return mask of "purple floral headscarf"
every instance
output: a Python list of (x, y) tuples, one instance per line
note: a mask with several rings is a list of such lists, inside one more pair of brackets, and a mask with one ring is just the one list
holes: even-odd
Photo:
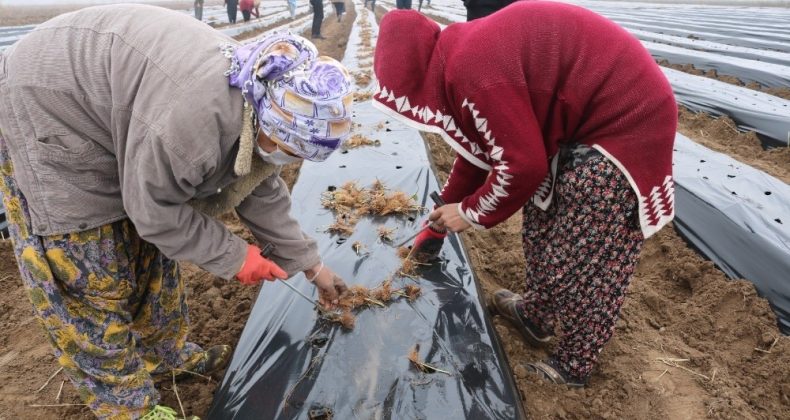
[(222, 51), (231, 61), (231, 67), (226, 73), (230, 85), (241, 89), (247, 103), (251, 105), (257, 117), (262, 131), (271, 138), (286, 145), (299, 156), (312, 161), (324, 161), (351, 133), (351, 106), (353, 102), (353, 94), (349, 73), (343, 65), (330, 57), (319, 56), (314, 45), (305, 38), (285, 32), (273, 34), (255, 42), (240, 46), (223, 45)]

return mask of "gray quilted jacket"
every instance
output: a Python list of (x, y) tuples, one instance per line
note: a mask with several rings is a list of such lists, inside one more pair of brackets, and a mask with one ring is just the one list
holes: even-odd
[(290, 196), (277, 171), (252, 154), (251, 145), (240, 145), (243, 103), (239, 90), (229, 87), (225, 73), (230, 61), (219, 53), (219, 45), (234, 41), (186, 14), (151, 6), (118, 5), (94, 7), (63, 15), (43, 24), (0, 56), (0, 129), (7, 141), (19, 187), (28, 200), (35, 235), (42, 236), (80, 231), (129, 217), (143, 239), (155, 245), (170, 258), (190, 261), (223, 278), (230, 278), (240, 269), (246, 253), (246, 242), (213, 217), (234, 207), (258, 240), (276, 244), (275, 259), (290, 275), (319, 263), (316, 243), (302, 232), (297, 222), (289, 216)]

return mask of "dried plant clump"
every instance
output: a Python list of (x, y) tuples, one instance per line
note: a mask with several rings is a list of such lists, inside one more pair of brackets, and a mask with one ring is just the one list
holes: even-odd
[(391, 280), (386, 280), (378, 287), (372, 290), (372, 297), (377, 300), (383, 302), (387, 302), (392, 299), (393, 291), (391, 285)]
[(360, 102), (369, 100), (372, 96), (372, 93), (368, 92), (364, 92), (360, 93), (354, 93), (354, 101)]
[(365, 299), (369, 296), (370, 292), (365, 286), (356, 285), (349, 288), (349, 290), (340, 297), (338, 301), (338, 306), (344, 310), (353, 310), (365, 304)]
[(419, 286), (413, 285), (408, 285), (404, 287), (404, 292), (409, 301), (412, 302), (416, 300), (421, 294), (421, 289)]
[(326, 230), (326, 232), (339, 235), (343, 237), (347, 237), (352, 235), (354, 233), (354, 229), (359, 218), (352, 214), (346, 213), (339, 213), (336, 217), (334, 223), (329, 226)]
[[(351, 286), (338, 300), (337, 307), (337, 311), (322, 310), (322, 317), (328, 321), (341, 324), (344, 328), (353, 329), (355, 321), (355, 317), (352, 311), (359, 310), (373, 306), (386, 307), (386, 304), (393, 301), (393, 296), (405, 297), (412, 301), (420, 295), (418, 286), (407, 286), (401, 289), (393, 290), (391, 280), (387, 279), (378, 286), (372, 289), (359, 285)], [(417, 293), (409, 291), (416, 287)]]
[(339, 318), (339, 323), (345, 328), (351, 330), (353, 329), (355, 325), (356, 317), (349, 311), (343, 311)]
[(427, 265), (423, 263), (412, 259), (412, 249), (406, 246), (402, 246), (397, 250), (397, 254), (401, 261), (401, 266), (397, 274), (398, 275), (404, 277), (413, 278), (417, 278), (417, 270), (420, 265)]
[(377, 147), (381, 145), (381, 140), (372, 140), (360, 134), (355, 134), (343, 143), (342, 147), (345, 150), (353, 149), (365, 146), (375, 146)]
[(378, 235), (379, 239), (383, 242), (391, 242), (394, 240), (393, 235), (394, 231), (398, 228), (388, 228), (384, 226), (380, 226), (378, 229)]
[(411, 254), (412, 249), (405, 246), (401, 246), (397, 251), (398, 256), (401, 260), (401, 266), (397, 273), (400, 276), (412, 278), (416, 277), (417, 271), (418, 263), (411, 259)]
[(400, 190), (388, 195), (381, 194), (373, 197), (371, 204), (371, 211), (376, 214), (382, 216), (394, 213), (403, 214), (419, 211), (420, 207), (416, 205), (415, 198), (414, 196), (409, 196)]
[(434, 373), (439, 372), (451, 375), (450, 373), (446, 371), (430, 365), (420, 360), (419, 353), (419, 343), (417, 343), (411, 350), (408, 356), (408, 358), (413, 365), (419, 370), (424, 373)]
[(417, 274), (417, 263), (410, 259), (403, 259), (401, 267), (399, 271), (398, 270), (398, 275), (405, 277), (411, 278), (415, 278)]
[[(406, 214), (423, 211), (423, 208), (416, 203), (415, 196), (409, 196), (400, 191), (388, 192), (384, 184), (377, 180), (370, 189), (361, 188), (354, 182), (348, 182), (339, 188), (334, 188), (323, 193), (321, 197), (321, 202), (324, 207), (337, 212), (335, 223), (329, 227), (326, 231), (344, 236), (350, 236), (360, 217), (367, 215), (382, 216), (393, 214)], [(380, 238), (384, 235), (391, 235), (391, 231), (383, 231), (380, 228), (379, 233)], [(392, 241), (391, 236), (387, 240)]]
[[(372, 79), (370, 71), (360, 71), (353, 74), (357, 85), (362, 86), (366, 86), (370, 83)], [(360, 58), (369, 58), (369, 54), (365, 57), (357, 57)]]
[(331, 210), (349, 212), (358, 206), (363, 197), (362, 189), (359, 188), (356, 182), (350, 181), (344, 184), (339, 188), (333, 189), (322, 194), (321, 201), (322, 206)]
[(366, 246), (359, 241), (357, 241), (352, 244), (352, 248), (357, 255), (360, 256), (367, 250)]
[(397, 256), (401, 259), (405, 259), (410, 255), (411, 251), (412, 250), (408, 247), (406, 246), (402, 246), (397, 249)]

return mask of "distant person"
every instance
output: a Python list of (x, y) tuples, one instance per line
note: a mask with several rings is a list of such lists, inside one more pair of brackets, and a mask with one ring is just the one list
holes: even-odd
[(227, 12), (229, 23), (233, 24), (236, 23), (237, 18), (237, 14), (238, 0), (225, 0), (224, 4), (227, 6)]
[[(517, 0), (462, 0), (467, 10), (467, 21), (471, 21), (475, 19), (487, 16), (507, 6)], [(430, 0), (428, 0), (428, 4), (430, 4)]]
[(288, 10), (289, 8), (290, 17), (292, 20), (295, 19), (296, 15), (297, 7), (297, 1), (295, 0), (287, 0)]
[[(321, 302), (332, 303), (347, 287), (323, 262), (316, 244), (290, 215), (291, 203), (287, 185), (279, 176), (283, 165), (304, 160), (325, 161), (350, 134), (353, 96), (350, 74), (338, 61), (320, 56), (310, 40), (285, 33), (270, 34), (244, 45), (181, 12), (146, 5), (115, 5), (88, 8), (62, 15), (40, 25), (0, 55), (0, 194), (8, 214), (9, 229), (22, 283), (59, 364), (87, 406), (99, 419), (176, 419), (176, 412), (161, 405), (156, 383), (194, 374), (206, 376), (223, 369), (233, 353), (228, 345), (201, 346), (188, 340), (190, 326), (185, 283), (177, 261), (190, 261), (224, 281), (252, 285), (282, 279), (315, 284)], [(260, 248), (229, 230), (218, 217), (234, 210), (259, 244), (275, 244), (273, 254), (262, 257)]]
[[(510, 322), (530, 345), (558, 342), (545, 361), (532, 361), (528, 366), (547, 380), (574, 387), (586, 385), (601, 351), (610, 339), (645, 238), (656, 233), (674, 218), (672, 159), (678, 109), (670, 83), (639, 40), (609, 19), (577, 6), (546, 1), (519, 1), (485, 18), (465, 23), (454, 23), (441, 30), (437, 23), (414, 11), (392, 11), (382, 18), (373, 63), (381, 94), (374, 95), (374, 105), (420, 129), (439, 134), (458, 153), (440, 196), (449, 204), (436, 208), (428, 217), (433, 223), (414, 240), (413, 255), (424, 261), (436, 260), (447, 232), (492, 228), (521, 211), (523, 218), (522, 241), (527, 278), (516, 291), (501, 289), (488, 296), (491, 308)], [(486, 245), (493, 256), (512, 251), (495, 240)]]
[(251, 15), (253, 15), (257, 18), (260, 18), (259, 13), (257, 8), (256, 8), (254, 0), (239, 0), (239, 8), (242, 13), (244, 23), (245, 22), (249, 22), (251, 18)]
[(371, 11), (374, 11), (375, 13), (375, 6), (376, 0), (364, 0), (363, 8), (364, 7), (366, 7), (369, 2), (371, 5)]
[(323, 0), (310, 0), (310, 5), (311, 3), (313, 9), (312, 32), (311, 39), (325, 39), (321, 34), (321, 28), (324, 15)]
[(345, 2), (343, 1), (333, 1), (332, 5), (333, 4), (337, 18), (337, 22), (340, 22), (343, 14), (345, 13)]
[(412, 0), (396, 0), (396, 8), (399, 9), (411, 9), (412, 4)]
[(195, 16), (197, 20), (202, 21), (203, 12), (204, 0), (195, 0), (194, 2)]

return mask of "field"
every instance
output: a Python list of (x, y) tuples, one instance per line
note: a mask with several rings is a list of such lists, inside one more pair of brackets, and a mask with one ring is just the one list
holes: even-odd
[[(766, 299), (757, 294), (751, 278), (731, 280), (717, 265), (700, 255), (671, 225), (646, 242), (613, 338), (602, 354), (589, 387), (578, 391), (545, 384), (526, 371), (524, 363), (547, 356), (546, 351), (531, 348), (499, 317), (493, 320), (530, 418), (630, 418), (659, 419), (714, 418), (790, 418), (790, 341), (777, 329), (777, 320)], [(43, 420), (92, 418), (60, 372), (53, 355), (33, 317), (17, 271), (10, 243), (2, 241), (0, 251), (0, 327), (0, 420), (36, 417)], [(259, 291), (217, 278), (186, 262), (181, 269), (188, 283), (192, 324), (191, 340), (203, 345), (226, 343), (236, 345)], [(726, 116), (713, 116), (681, 106), (678, 131), (694, 142), (768, 174), (786, 185), (790, 182), (790, 147), (764, 149), (750, 121), (736, 121)], [(487, 293), (502, 287), (523, 291), (524, 274), (519, 215), (492, 230), (465, 233), (463, 238), (478, 281)], [(255, 26), (222, 25), (218, 1), (211, 6), (219, 27), (242, 40), (284, 25), (308, 37), (309, 12), (303, 3), (295, 21), (288, 20), (284, 2), (262, 2), (265, 19)], [(757, 73), (731, 74), (705, 69), (674, 54), (661, 63), (678, 71), (768, 95), (779, 101), (790, 98), (790, 83), (771, 86), (746, 79)], [(318, 50), (342, 61), (358, 14), (363, 13), (360, 2), (346, 1), (347, 15), (338, 23), (327, 2), (322, 32), (326, 40), (315, 40)], [(162, 385), (164, 403), (177, 408), (181, 402), (186, 412), (204, 416), (209, 408), (219, 381), (195, 378), (178, 385), (178, 398), (169, 382)], [(737, 28), (737, 17), (727, 18), (728, 8), (712, 6), (708, 17), (708, 8), (681, 5), (672, 16), (681, 23), (687, 23), (690, 33), (676, 38), (703, 39), (717, 27)], [(629, 29), (644, 30), (649, 12), (660, 16), (661, 8), (609, 2), (582, 2), (584, 6), (611, 17)], [(434, 0), (421, 11), (443, 25), (465, 20), (461, 1)], [(439, 179), (445, 180), (455, 153), (437, 136), (428, 134), (424, 136)], [(741, 45), (740, 53), (764, 56), (773, 63), (790, 69), (790, 63), (779, 64), (790, 51)], [(230, 229), (248, 239), (254, 239), (233, 214), (222, 217)], [(777, 24), (774, 30), (765, 29), (780, 45), (783, 39), (790, 50), (790, 32)], [(769, 17), (790, 18), (790, 10), (753, 8), (755, 13)], [(376, 21), (394, 7), (394, 1), (377, 1)], [(290, 187), (298, 179), (299, 165), (287, 168), (283, 176)], [(46, 15), (32, 14), (8, 26), (39, 23)], [(684, 24), (665, 24), (667, 28), (684, 31)], [(790, 121), (790, 110), (783, 117)]]

